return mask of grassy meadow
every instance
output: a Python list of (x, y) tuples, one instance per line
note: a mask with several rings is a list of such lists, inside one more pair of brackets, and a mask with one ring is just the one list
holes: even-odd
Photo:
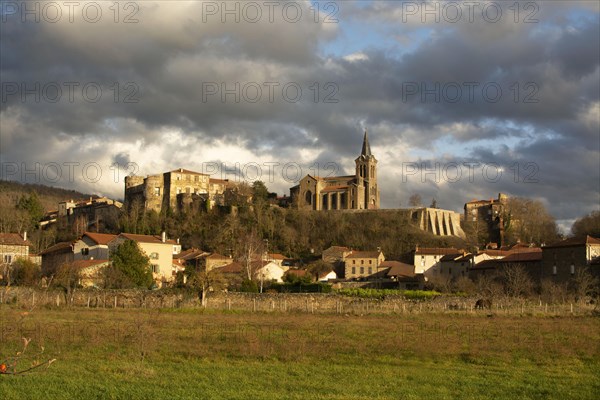
[(376, 315), (360, 316), (281, 313), (213, 312), (194, 309), (158, 310), (39, 309), (27, 312), (4, 305), (0, 307), (0, 361), (23, 349), (22, 336), (32, 340), (17, 364), (17, 371), (28, 367), (36, 360), (57, 359), (51, 365), (20, 375), (0, 375), (0, 398), (5, 399), (291, 399), (515, 399), (595, 399), (600, 391), (600, 319), (596, 317), (559, 317), (466, 315), (462, 314)]

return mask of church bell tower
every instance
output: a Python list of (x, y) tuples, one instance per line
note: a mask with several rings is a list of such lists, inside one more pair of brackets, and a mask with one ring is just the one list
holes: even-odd
[(371, 152), (367, 131), (365, 131), (364, 136), (361, 154), (355, 161), (356, 165), (356, 180), (358, 193), (357, 200), (359, 209), (380, 209), (380, 200), (379, 191), (377, 183), (377, 161)]

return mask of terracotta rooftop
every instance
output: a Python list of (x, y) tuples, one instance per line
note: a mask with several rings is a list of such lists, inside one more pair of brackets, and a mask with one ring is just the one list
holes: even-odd
[(566, 239), (546, 246), (544, 246), (548, 248), (567, 247), (572, 247), (588, 245), (594, 244), (595, 245), (600, 245), (600, 239), (595, 238), (588, 235), (584, 237), (577, 237)]
[(279, 253), (271, 253), (267, 255), (270, 259), (277, 260), (285, 260), (286, 258), (285, 256)]
[(240, 263), (236, 262), (231, 263), (221, 267), (215, 268), (215, 270), (217, 270), (223, 273), (238, 273), (242, 272), (243, 268), (243, 267)]
[(286, 273), (287, 275), (291, 275), (299, 277), (303, 277), (307, 275), (307, 271), (303, 269), (289, 269)]
[(414, 277), (415, 273), (414, 272), (415, 266), (407, 264), (397, 261), (384, 261), (380, 266), (380, 268), (390, 268), (386, 274), (388, 276), (397, 276), (410, 277)]
[(380, 251), (354, 251), (350, 254), (345, 258), (378, 258), (381, 253)]
[(101, 245), (106, 245), (116, 237), (118, 235), (89, 232), (86, 232), (82, 235), (88, 237), (98, 244)]
[(330, 250), (339, 251), (343, 251), (345, 252), (350, 251), (352, 250), (348, 247), (342, 246), (332, 246), (325, 250), (326, 251)]
[[(160, 235), (145, 235), (125, 233), (121, 233), (119, 236), (123, 237), (129, 240), (132, 240), (136, 242), (145, 243), (152, 243), (159, 244), (163, 243)], [(172, 244), (170, 245), (178, 244), (173, 240), (166, 240), (165, 244)]]
[(60, 242), (46, 249), (39, 254), (43, 255), (51, 253), (65, 251), (65, 250), (72, 251), (72, 243), (70, 242)]
[(14, 245), (27, 246), (31, 246), (31, 243), (29, 241), (23, 240), (23, 238), (20, 234), (16, 233), (0, 233), (0, 244), (5, 245)]

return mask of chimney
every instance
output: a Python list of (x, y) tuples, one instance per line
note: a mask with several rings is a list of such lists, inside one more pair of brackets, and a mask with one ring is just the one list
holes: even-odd
[(177, 244), (180, 244), (180, 240), (181, 239), (177, 238)]
[(27, 231), (24, 231), (23, 234), (23, 240), (26, 241), (27, 241)]
[(166, 233), (167, 232), (163, 231), (161, 237), (162, 242), (165, 243), (166, 243)]

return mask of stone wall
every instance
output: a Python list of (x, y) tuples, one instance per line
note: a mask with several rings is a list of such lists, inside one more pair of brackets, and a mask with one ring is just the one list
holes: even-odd
[[(404, 314), (428, 312), (443, 312), (489, 313), (490, 310), (475, 310), (476, 298), (442, 296), (434, 299), (425, 301), (407, 300), (400, 296), (389, 296), (383, 300), (358, 298), (333, 294), (307, 293), (279, 293), (275, 294), (239, 293), (227, 293), (222, 292), (208, 295), (206, 309), (228, 311), (309, 313), (362, 315), (367, 314)], [(94, 290), (77, 290), (70, 299), (60, 290), (45, 290), (15, 287), (0, 288), (0, 305), (5, 304), (28, 310), (59, 307), (110, 308), (198, 308), (202, 307), (197, 293), (186, 291)], [(594, 305), (576, 304), (547, 304), (537, 301), (524, 302), (514, 299), (494, 300), (491, 313), (556, 315), (579, 314), (589, 313), (594, 309)]]

